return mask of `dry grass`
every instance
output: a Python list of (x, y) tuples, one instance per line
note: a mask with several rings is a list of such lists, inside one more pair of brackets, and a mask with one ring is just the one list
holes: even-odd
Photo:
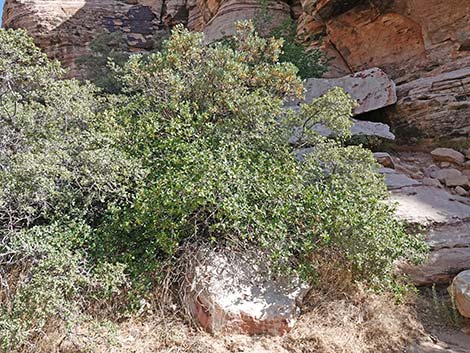
[(302, 315), (295, 329), (288, 337), (288, 346), (292, 352), (338, 353), (402, 352), (407, 345), (422, 333), (422, 326), (417, 322), (413, 307), (405, 304), (398, 305), (394, 303), (394, 299), (387, 295), (379, 295), (368, 293), (359, 290), (353, 294), (344, 293), (331, 296), (323, 293), (313, 293), (309, 300), (309, 310)]
[[(114, 308), (120, 306), (115, 303), (87, 308), (86, 312), (96, 319), (80, 322), (77, 326), (67, 327), (61, 322), (51, 322), (42, 335), (32, 340), (29, 346), (22, 347), (16, 352), (55, 353), (78, 353), (83, 352), (106, 353), (230, 353), (234, 352), (265, 353), (360, 353), (403, 352), (405, 347), (413, 340), (422, 334), (422, 328), (418, 321), (413, 305), (402, 304), (396, 306), (394, 298), (389, 295), (379, 295), (363, 290), (360, 286), (354, 285), (350, 271), (338, 269), (334, 255), (330, 254), (313, 260), (322, 270), (322, 275), (317, 281), (315, 289), (310, 292), (304, 301), (301, 315), (293, 331), (283, 337), (250, 337), (242, 335), (225, 335), (213, 336), (199, 330), (188, 320), (187, 313), (182, 306), (172, 303), (172, 297), (184, 300), (184, 282), (190, 280), (182, 275), (188, 272), (186, 266), (194, 265), (194, 261), (180, 261), (180, 268), (167, 277), (163, 290), (155, 294), (154, 299), (146, 304), (144, 310), (134, 316), (125, 318), (112, 314)], [(177, 287), (171, 297), (169, 287)], [(321, 259), (329, 259), (324, 264)], [(108, 318), (108, 325), (103, 321)]]
[(389, 295), (375, 295), (356, 288), (353, 292), (313, 291), (306, 300), (304, 311), (293, 331), (284, 337), (249, 337), (241, 335), (227, 335), (213, 336), (189, 326), (183, 318), (170, 313), (155, 313), (142, 317), (130, 318), (110, 329), (98, 328), (92, 324), (78, 328), (71, 334), (58, 333), (57, 326), (36, 348), (36, 353), (60, 353), (84, 352), (109, 353), (221, 353), (238, 352), (261, 353), (355, 353), (402, 352), (409, 343), (422, 334), (422, 327), (417, 321), (413, 306), (405, 304), (397, 305)]
[[(188, 319), (182, 306), (171, 303), (168, 289), (156, 294), (154, 300), (146, 305), (146, 309), (139, 314), (129, 318), (107, 317), (115, 321), (107, 325), (97, 325), (96, 321), (82, 322), (79, 327), (65, 327), (59, 324), (50, 325), (44, 336), (36, 341), (33, 347), (28, 347), (28, 352), (43, 353), (74, 353), (85, 352), (108, 353), (227, 353), (232, 352), (267, 353), (386, 353), (403, 352), (410, 343), (423, 335), (423, 328), (418, 319), (418, 314), (415, 310), (416, 298), (410, 296), (408, 303), (397, 305), (392, 295), (372, 293), (354, 284), (350, 271), (338, 269), (331, 253), (330, 256), (312, 259), (322, 270), (315, 287), (304, 300), (302, 312), (294, 329), (285, 337), (250, 337), (242, 335), (225, 335), (213, 336), (198, 330)], [(173, 275), (167, 278), (165, 289), (173, 286), (175, 281), (189, 280)], [(182, 261), (178, 274), (186, 273), (185, 266), (193, 262)], [(181, 299), (181, 289), (174, 294)], [(326, 262), (322, 264), (322, 258), (328, 258)]]

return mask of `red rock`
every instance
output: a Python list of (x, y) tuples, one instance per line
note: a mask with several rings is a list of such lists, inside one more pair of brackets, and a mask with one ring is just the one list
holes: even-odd
[[(269, 34), (271, 30), (279, 26), (286, 20), (290, 18), (290, 8), (287, 2), (279, 1), (268, 1), (266, 7), (258, 0), (228, 0), (222, 2), (218, 9), (205, 23), (202, 29), (206, 36), (207, 41), (213, 41), (235, 33), (235, 23), (240, 20), (260, 18), (264, 11), (269, 20), (264, 20), (262, 24), (262, 34)], [(206, 6), (199, 6), (201, 13), (204, 13)], [(207, 5), (204, 1), (203, 5)]]
[[(376, 1), (304, 0), (302, 3), (305, 15), (300, 16), (309, 20), (299, 21), (298, 33), (317, 31), (320, 26), (324, 25), (322, 46), (330, 59), (330, 70), (324, 77), (338, 77), (373, 67), (381, 67), (397, 84), (398, 103), (394, 106), (386, 109), (386, 117), (403, 141), (408, 142), (410, 137), (452, 137), (467, 136), (470, 132), (470, 99), (469, 92), (466, 88), (469, 84), (470, 50), (468, 50), (468, 33), (470, 33), (470, 8), (465, 0), (424, 0), (408, 1), (402, 0)], [(311, 22), (316, 20), (315, 27)]]
[(455, 277), (449, 290), (453, 295), (455, 300), (456, 306), (458, 310), (463, 317), (470, 318), (470, 271), (463, 271)]
[(330, 59), (330, 70), (324, 77), (335, 78), (379, 66), (397, 85), (397, 104), (384, 110), (385, 119), (397, 133), (400, 139), (408, 143), (410, 138), (467, 137), (470, 133), (470, 90), (470, 50), (468, 35), (470, 31), (470, 8), (465, 0), (389, 0), (385, 1), (337, 0), (268, 0), (264, 6), (257, 0), (92, 0), (70, 0), (65, 2), (56, 0), (6, 0), (3, 21), (6, 27), (27, 29), (38, 45), (46, 50), (49, 55), (59, 59), (77, 75), (74, 64), (76, 58), (87, 53), (87, 44), (98, 33), (106, 29), (125, 31), (131, 51), (148, 50), (155, 32), (178, 23), (186, 24), (191, 30), (204, 30), (211, 41), (233, 32), (233, 22), (242, 19), (259, 18), (263, 11), (269, 19), (264, 21), (265, 34), (288, 18), (298, 19), (297, 33), (311, 45), (321, 45)]
[(449, 148), (435, 148), (431, 153), (432, 156), (435, 161), (446, 162), (454, 163), (459, 165), (464, 163), (465, 161), (465, 156), (461, 153), (453, 149)]
[(123, 2), (112, 0), (93, 1), (85, 0), (58, 1), (54, 0), (7, 0), (4, 5), (3, 20), (3, 25), (8, 28), (23, 28), (27, 30), (37, 45), (45, 50), (48, 55), (59, 60), (72, 71), (72, 75), (79, 75), (74, 60), (88, 53), (88, 43), (98, 34), (106, 30), (111, 31), (121, 31), (125, 33), (124, 38), (127, 39), (130, 51), (142, 51), (150, 47), (161, 17), (162, 0), (144, 0)]

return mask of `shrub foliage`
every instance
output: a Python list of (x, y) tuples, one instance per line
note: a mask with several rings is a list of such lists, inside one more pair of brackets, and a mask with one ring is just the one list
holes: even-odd
[(82, 304), (77, 298), (90, 291), (105, 277), (97, 279), (98, 264), (89, 264), (86, 247), (92, 231), (87, 225), (96, 224), (110, 203), (127, 201), (133, 183), (138, 180), (138, 167), (117, 147), (117, 128), (103, 111), (106, 102), (96, 96), (96, 87), (73, 80), (60, 80), (63, 72), (58, 63), (49, 61), (23, 31), (0, 30), (0, 268), (0, 347), (5, 351), (26, 349), (21, 344), (37, 336), (53, 317), (73, 322)]
[[(261, 248), (268, 254), (276, 267), (287, 269), (303, 268), (310, 263), (311, 254), (319, 249), (330, 249), (339, 253), (344, 261), (352, 266), (357, 275), (375, 284), (390, 275), (392, 262), (415, 247), (396, 220), (392, 220), (392, 208), (385, 204), (386, 190), (370, 152), (360, 147), (344, 146), (343, 142), (349, 137), (350, 117), (353, 103), (341, 89), (335, 89), (296, 112), (283, 109), (284, 99), (301, 97), (303, 90), (295, 65), (278, 62), (283, 40), (258, 38), (250, 23), (241, 23), (231, 46), (219, 43), (206, 47), (202, 34), (191, 33), (181, 27), (176, 28), (163, 50), (146, 58), (135, 56), (118, 72), (129, 98), (129, 104), (116, 112), (127, 134), (124, 145), (129, 147), (128, 152), (140, 160), (150, 172), (145, 187), (139, 190), (132, 208), (115, 209), (105, 231), (110, 238), (114, 250), (108, 253), (120, 253), (127, 258), (128, 243), (139, 249), (138, 267), (158, 256), (162, 258), (173, 255), (182, 243), (199, 239), (220, 243)], [(292, 146), (287, 142), (294, 126), (304, 126), (300, 145), (313, 147), (313, 152), (300, 164)], [(323, 138), (311, 128), (318, 123), (324, 123), (336, 132), (336, 140)], [(145, 251), (138, 244), (146, 244)]]
[[(110, 309), (116, 298), (131, 287), (143, 296), (159, 283), (157, 274), (163, 263), (178, 261), (179, 249), (188, 242), (201, 242), (240, 249), (253, 248), (263, 252), (275, 271), (298, 271), (308, 279), (319, 269), (316, 258), (332, 256), (339, 271), (346, 270), (372, 287), (385, 288), (393, 284), (392, 263), (400, 257), (413, 255), (421, 246), (420, 241), (405, 234), (402, 226), (392, 217), (393, 209), (384, 202), (386, 190), (371, 153), (359, 146), (347, 146), (353, 102), (341, 89), (335, 89), (295, 111), (284, 108), (284, 101), (302, 97), (303, 87), (293, 63), (279, 62), (283, 43), (281, 39), (264, 39), (257, 36), (250, 23), (240, 23), (233, 42), (205, 45), (203, 35), (177, 26), (161, 51), (147, 56), (133, 55), (124, 66), (110, 66), (124, 93), (119, 96), (102, 96), (92, 84), (60, 79), (63, 73), (58, 64), (48, 60), (22, 31), (0, 31), (0, 347), (5, 351), (24, 351), (53, 322), (66, 323), (68, 332), (86, 318), (98, 319), (89, 308)], [(322, 137), (312, 129), (320, 122), (336, 132), (334, 140)], [(288, 142), (294, 128), (302, 130), (295, 146)], [(310, 153), (300, 158), (297, 149), (309, 147)]]

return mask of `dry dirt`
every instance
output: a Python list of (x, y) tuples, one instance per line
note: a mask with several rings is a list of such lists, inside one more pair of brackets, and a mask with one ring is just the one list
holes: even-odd
[(242, 335), (222, 335), (214, 336), (198, 330), (185, 322), (178, 315), (155, 313), (127, 319), (117, 325), (110, 339), (104, 333), (91, 326), (60, 334), (51, 334), (36, 347), (35, 353), (56, 352), (71, 353), (82, 352), (111, 353), (233, 353), (237, 352), (254, 353), (439, 353), (461, 353), (470, 352), (470, 336), (461, 331), (468, 323), (463, 322), (452, 309), (452, 305), (444, 289), (434, 291), (428, 290), (411, 297), (404, 303), (396, 304), (390, 296), (370, 294), (359, 290), (352, 294), (336, 294), (332, 292), (312, 292), (293, 331), (283, 337), (250, 337)]

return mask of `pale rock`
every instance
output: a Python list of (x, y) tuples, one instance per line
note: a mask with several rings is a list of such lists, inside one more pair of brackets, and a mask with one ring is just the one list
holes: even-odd
[(427, 177), (431, 177), (433, 175), (440, 169), (437, 165), (433, 164), (429, 166), (424, 170), (424, 175)]
[(470, 248), (470, 222), (464, 220), (460, 222), (450, 225), (446, 224), (432, 227), (428, 232), (426, 239), (427, 244), (430, 246), (431, 250), (447, 249), (456, 248)]
[(336, 79), (311, 78), (306, 81), (306, 91), (305, 98), (306, 102), (310, 102), (314, 99), (319, 97), (334, 87), (342, 87), (359, 105), (352, 111), (356, 115), (375, 110), (394, 104), (397, 100), (396, 95), (396, 90), (394, 82), (379, 68), (373, 68)]
[(431, 176), (441, 181), (442, 182), (447, 183), (447, 180), (450, 179), (458, 178), (462, 176), (462, 172), (457, 169), (453, 168), (450, 168), (446, 169), (440, 169), (432, 173)]
[(430, 253), (425, 262), (419, 265), (414, 265), (402, 263), (399, 266), (400, 271), (408, 275), (411, 281), (416, 285), (447, 284), (451, 282), (453, 277), (462, 271), (470, 269), (470, 223), (462, 221), (452, 224), (445, 224), (432, 227), (428, 231), (426, 238), (426, 242), (430, 248)]
[[(390, 128), (388, 125), (381, 123), (351, 119), (352, 123), (353, 123), (350, 129), (351, 135), (353, 138), (358, 137), (373, 138), (377, 138), (387, 140), (394, 140), (395, 137), (393, 133), (390, 132)], [(323, 124), (315, 124), (311, 129), (324, 137), (334, 137), (335, 133), (329, 128)], [(299, 127), (294, 129), (293, 134), (289, 139), (289, 142), (293, 144), (299, 143), (303, 131)], [(288, 106), (287, 105), (286, 109), (296, 109), (296, 107)]]
[(441, 182), (437, 179), (432, 178), (428, 177), (424, 177), (422, 181), (423, 185), (432, 186), (439, 188), (442, 188), (442, 186)]
[(462, 174), (466, 176), (470, 177), (470, 169), (466, 169), (462, 171)]
[(460, 195), (463, 196), (468, 196), (468, 192), (462, 187), (461, 186), (457, 186), (455, 189), (455, 192)]
[(392, 158), (389, 153), (383, 152), (376, 152), (373, 154), (376, 161), (383, 166), (387, 168), (395, 169), (395, 164)]
[(432, 156), (435, 161), (446, 162), (460, 165), (464, 163), (465, 161), (465, 156), (461, 153), (453, 149), (449, 148), (436, 148), (438, 149), (434, 149), (431, 153)]
[(470, 203), (468, 198), (450, 194), (447, 190), (421, 185), (409, 187), (404, 187), (393, 191), (390, 198), (390, 202), (397, 203), (396, 214), (398, 218), (408, 222), (427, 226), (439, 223), (457, 223), (470, 218)]
[(459, 273), (453, 280), (449, 291), (453, 294), (455, 300), (456, 306), (459, 312), (463, 317), (470, 318), (470, 271), (468, 270)]
[(385, 176), (385, 183), (388, 189), (392, 190), (410, 186), (416, 186), (421, 184), (421, 183), (393, 169), (387, 168), (382, 168), (378, 171)]
[(448, 284), (457, 273), (470, 268), (470, 248), (459, 248), (443, 248), (431, 252), (424, 265), (415, 266), (407, 264), (400, 264), (399, 267), (400, 271), (408, 276), (412, 283), (418, 286), (428, 286), (434, 284)]
[(259, 254), (242, 255), (238, 252), (228, 251), (224, 252), (209, 250), (200, 250), (196, 256), (199, 260), (196, 266), (189, 269), (186, 275), (190, 282), (187, 288), (186, 303), (195, 320), (206, 330), (212, 333), (228, 332), (255, 335), (261, 334), (282, 335), (290, 331), (296, 319), (298, 312), (298, 305), (309, 288), (294, 276), (284, 276), (275, 280), (271, 278), (268, 265)]
[(440, 165), (441, 168), (449, 168), (452, 164), (448, 162), (441, 162)]
[(375, 137), (387, 140), (395, 140), (395, 135), (390, 131), (390, 127), (387, 124), (360, 120), (352, 119), (353, 125), (351, 128), (351, 132), (352, 136), (358, 136)]
[(464, 175), (459, 175), (461, 176), (451, 176), (445, 179), (445, 182), (446, 186), (451, 187), (463, 187), (467, 188), (470, 186), (469, 183), (469, 177)]

